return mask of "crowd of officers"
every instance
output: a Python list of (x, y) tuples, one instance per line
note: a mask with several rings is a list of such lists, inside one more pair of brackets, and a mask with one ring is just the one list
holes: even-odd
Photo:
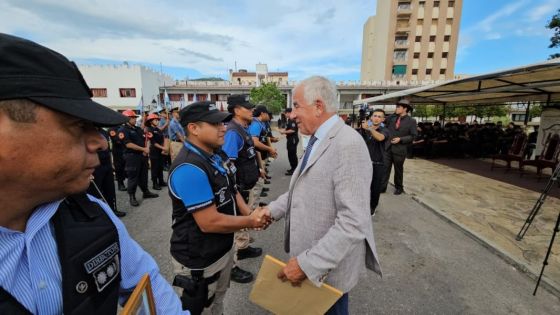
[[(248, 245), (253, 241), (247, 229), (260, 229), (270, 222), (261, 210), (255, 212), (257, 197), (266, 197), (271, 178), (268, 174), (268, 165), (278, 154), (272, 144), (280, 140), (273, 136), (270, 124), (272, 114), (264, 105), (254, 106), (245, 95), (233, 95), (228, 98), (228, 113), (219, 112), (213, 102), (196, 102), (182, 109), (174, 108), (168, 113), (164, 110), (140, 117), (132, 110), (126, 110), (121, 113), (129, 118), (126, 124), (101, 131), (110, 144), (108, 149), (98, 153), (102, 164), (94, 172), (94, 179), (88, 193), (104, 198), (118, 217), (126, 214), (117, 209), (115, 189), (128, 192), (130, 205), (136, 208), (140, 204), (136, 197), (137, 186), (143, 192), (143, 199), (159, 197), (149, 189), (148, 181), (151, 177), (153, 191), (168, 186), (173, 208), (173, 232), (171, 240), (171, 252), (176, 276), (174, 285), (183, 289), (182, 297), (183, 307), (195, 315), (204, 309), (219, 313), (223, 308), (223, 298), (230, 280), (240, 283), (248, 283), (254, 280), (253, 274), (238, 267), (237, 260), (262, 256), (262, 249)], [(287, 174), (291, 174), (297, 165), (297, 125), (291, 119), (287, 128), (280, 131), (289, 138), (287, 147), (293, 164)], [(164, 169), (169, 171), (168, 182), (164, 178)]]
[[(449, 122), (442, 126), (441, 122), (424, 122), (418, 123), (418, 131), (410, 151), (410, 155), (428, 158), (463, 158), (470, 157), (475, 158), (488, 157), (495, 154), (507, 154), (513, 143), (516, 136), (525, 132), (520, 126), (510, 123), (504, 128), (502, 122), (479, 124), (475, 121), (471, 124), (465, 123)], [(535, 131), (529, 134), (525, 155), (530, 157), (537, 141), (537, 132)]]

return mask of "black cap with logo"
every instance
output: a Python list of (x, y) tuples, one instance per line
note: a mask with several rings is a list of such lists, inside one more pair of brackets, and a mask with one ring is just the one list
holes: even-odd
[(270, 115), (271, 115), (266, 106), (262, 105), (257, 105), (259, 106), (256, 106), (253, 112), (253, 116), (255, 117), (259, 117), (261, 114), (262, 113), (266, 113)]
[(92, 94), (77, 66), (62, 55), (52, 50), (31, 41), (10, 35), (0, 33), (0, 100), (28, 99), (38, 104), (69, 115), (89, 121), (99, 126), (110, 126), (124, 124), (129, 119), (119, 113), (91, 100)]
[(206, 101), (202, 101), (193, 103), (184, 108), (180, 112), (180, 122), (183, 127), (190, 123), (199, 122), (206, 122), (214, 124), (214, 123), (227, 122), (232, 119), (232, 114), (220, 111), (216, 106), (215, 102)]

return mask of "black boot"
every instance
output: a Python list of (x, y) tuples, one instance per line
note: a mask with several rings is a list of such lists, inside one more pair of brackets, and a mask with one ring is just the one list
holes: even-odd
[(134, 207), (138, 207), (140, 205), (138, 201), (136, 199), (134, 194), (130, 194), (129, 197), (130, 195), (130, 205)]
[(237, 253), (237, 260), (241, 260), (249, 258), (253, 258), (258, 257), (262, 255), (262, 250), (261, 248), (248, 246), (247, 248), (238, 250)]
[(232, 268), (231, 273), (231, 281), (233, 281), (239, 283), (249, 283), (253, 281), (253, 274), (250, 272), (244, 270), (236, 266)]
[(160, 185), (155, 182), (153, 184), (153, 189), (156, 190), (160, 190), (162, 189)]
[(126, 191), (127, 189), (123, 182), (118, 182), (118, 190), (121, 191)]
[(150, 192), (152, 191), (146, 190), (143, 194), (143, 198), (146, 199), (151, 198), (155, 198), (159, 196), (160, 195)]
[(165, 181), (161, 180), (160, 182), (159, 180), (159, 186), (162, 187), (167, 187), (168, 185)]
[(120, 212), (122, 211), (115, 210), (114, 212), (117, 217), (122, 217), (126, 216), (126, 213), (124, 212)]

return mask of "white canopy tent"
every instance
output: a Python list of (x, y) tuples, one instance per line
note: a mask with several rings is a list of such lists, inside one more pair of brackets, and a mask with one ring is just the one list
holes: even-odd
[(443, 83), (414, 88), (355, 101), (353, 105), (368, 104), (395, 104), (400, 98), (408, 98), (412, 104), (455, 105), (484, 105), (509, 102), (527, 102), (532, 101), (545, 102), (560, 101), (560, 59), (554, 59), (541, 63), (454, 80)]

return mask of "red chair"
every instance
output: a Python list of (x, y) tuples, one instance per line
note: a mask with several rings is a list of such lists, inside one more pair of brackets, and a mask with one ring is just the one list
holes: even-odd
[(537, 156), (534, 160), (522, 160), (519, 168), (521, 172), (520, 176), (524, 175), (524, 166), (527, 165), (533, 166), (537, 168), (537, 173), (539, 181), (542, 176), (542, 170), (548, 168), (555, 169), (559, 161), (560, 151), (560, 134), (555, 134), (549, 133), (546, 138), (541, 154)]
[(507, 163), (506, 168), (506, 172), (510, 170), (512, 161), (517, 161), (520, 165), (523, 158), (524, 153), (527, 145), (527, 135), (522, 132), (515, 136), (512, 144), (507, 154), (498, 154), (492, 155), (492, 161), (491, 170), (502, 167), (495, 164), (496, 160), (502, 160)]

